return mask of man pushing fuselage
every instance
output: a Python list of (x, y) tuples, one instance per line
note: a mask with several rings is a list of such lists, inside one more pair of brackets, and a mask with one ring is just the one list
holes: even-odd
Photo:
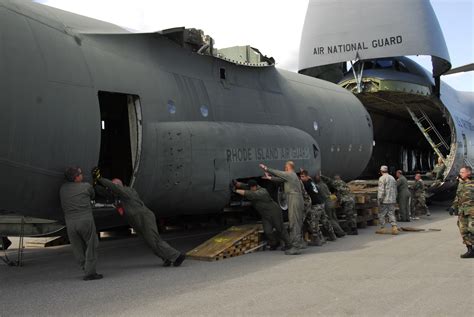
[(96, 273), (98, 238), (94, 221), (91, 202), (95, 198), (95, 193), (92, 185), (83, 181), (83, 173), (80, 167), (71, 167), (66, 170), (65, 175), (68, 182), (64, 183), (60, 189), (60, 196), (61, 206), (65, 216), (67, 231), (73, 253), (80, 266), (85, 273), (84, 280), (93, 280), (100, 279), (104, 276)]
[(267, 190), (259, 186), (255, 180), (251, 180), (246, 184), (239, 182), (235, 182), (236, 193), (244, 197), (252, 203), (252, 205), (262, 218), (262, 223), (264, 232), (267, 237), (271, 249), (273, 250), (277, 249), (280, 244), (280, 240), (284, 242), (284, 251), (289, 250), (291, 247), (289, 236), (284, 225), (282, 211), (278, 204), (273, 200)]
[(292, 245), (291, 249), (286, 251), (287, 254), (300, 254), (300, 249), (305, 247), (303, 241), (302, 230), (304, 215), (304, 203), (302, 190), (303, 188), (301, 181), (295, 172), (295, 164), (291, 161), (285, 162), (285, 171), (281, 171), (270, 168), (261, 163), (259, 167), (264, 170), (266, 174), (265, 178), (269, 179), (269, 180), (283, 183), (284, 191), (287, 196), (288, 204), (288, 213), (290, 229), (290, 240)]
[(185, 259), (185, 255), (173, 248), (160, 237), (158, 230), (155, 216), (153, 212), (145, 206), (135, 189), (124, 185), (120, 179), (115, 179), (111, 180), (101, 177), (99, 168), (94, 168), (92, 172), (94, 181), (110, 190), (114, 196), (116, 201), (115, 206), (119, 213), (121, 213), (129, 225), (136, 231), (138, 235), (142, 237), (147, 245), (153, 252), (157, 256), (161, 258), (164, 266), (169, 266), (172, 264), (179, 267)]

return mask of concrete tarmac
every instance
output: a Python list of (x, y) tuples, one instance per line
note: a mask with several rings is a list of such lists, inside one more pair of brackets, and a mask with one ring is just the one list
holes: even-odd
[[(456, 217), (450, 217), (442, 207), (432, 207), (432, 216), (410, 223), (399, 223), (403, 226), (442, 229), (438, 232), (402, 233), (398, 236), (374, 234), (376, 227), (361, 228), (359, 236), (348, 236), (320, 247), (310, 247), (300, 256), (286, 256), (280, 251), (265, 251), (216, 262), (186, 260), (181, 268), (165, 268), (137, 237), (100, 242), (98, 272), (104, 273), (104, 280), (82, 282), (80, 272), (73, 259), (69, 246), (42, 249), (26, 250), (24, 268), (0, 266), (0, 316), (243, 316), (460, 316), (472, 314), (472, 304), (474, 300), (474, 259), (460, 259), (459, 254), (465, 252), (456, 224)], [(189, 232), (182, 237), (164, 235), (169, 243), (182, 251), (187, 251), (210, 237), (212, 233)]]

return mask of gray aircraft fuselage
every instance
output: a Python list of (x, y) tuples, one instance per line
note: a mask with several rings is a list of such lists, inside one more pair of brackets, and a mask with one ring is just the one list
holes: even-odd
[(57, 190), (64, 181), (63, 172), (67, 166), (80, 165), (86, 173), (95, 165), (101, 166), (106, 177), (120, 177), (135, 187), (147, 205), (158, 214), (163, 216), (218, 212), (230, 202), (229, 183), (233, 180), (262, 176), (257, 164), (262, 163), (281, 169), (285, 161), (290, 160), (314, 173), (322, 167), (324, 174), (340, 173), (346, 178), (354, 178), (364, 169), (371, 156), (373, 139), (371, 119), (361, 102), (348, 91), (334, 84), (272, 67), (250, 67), (235, 64), (187, 50), (160, 34), (131, 34), (112, 25), (33, 3), (0, 1), (0, 85), (2, 92), (0, 107), (0, 210), (49, 219), (62, 219)]

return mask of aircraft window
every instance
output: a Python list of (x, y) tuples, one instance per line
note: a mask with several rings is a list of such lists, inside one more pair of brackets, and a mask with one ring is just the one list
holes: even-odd
[(169, 113), (171, 114), (175, 114), (176, 112), (176, 108), (175, 104), (173, 100), (168, 100), (167, 106), (168, 110)]
[(348, 150), (350, 153), (352, 149), (352, 144), (350, 144)]
[(103, 120), (102, 119), (101, 124), (102, 130), (105, 130), (105, 121)]
[(319, 150), (317, 146), (313, 144), (313, 152), (314, 158), (317, 158), (319, 153)]
[(373, 145), (374, 147), (376, 143), (374, 139), (373, 141)]
[(369, 127), (373, 126), (371, 125), (371, 121), (369, 115), (366, 115), (366, 119)]
[(380, 68), (391, 68), (392, 66), (392, 60), (378, 60), (377, 63)]
[(408, 68), (404, 65), (405, 64), (399, 61), (398, 63), (399, 71), (404, 72), (410, 73), (409, 72)]
[(313, 123), (313, 127), (315, 131), (317, 131), (319, 127), (318, 128), (318, 124), (315, 120)]
[(226, 72), (225, 68), (220, 68), (220, 78), (224, 80), (226, 79)]
[(203, 117), (208, 117), (209, 111), (207, 106), (206, 105), (202, 105), (200, 108), (200, 111)]

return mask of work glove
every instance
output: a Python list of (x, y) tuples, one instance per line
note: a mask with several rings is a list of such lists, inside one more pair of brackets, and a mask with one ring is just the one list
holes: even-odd
[(101, 172), (99, 167), (94, 167), (91, 171), (92, 176), (94, 184), (95, 185), (97, 184), (97, 180), (101, 178)]

